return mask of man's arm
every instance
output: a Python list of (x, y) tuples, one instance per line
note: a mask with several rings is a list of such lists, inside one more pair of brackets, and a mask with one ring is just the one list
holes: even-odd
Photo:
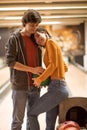
[(24, 65), (18, 62), (16, 62), (13, 68), (17, 70), (28, 72), (30, 72), (34, 74), (39, 74), (43, 73), (44, 69), (41, 67), (40, 66), (36, 67), (30, 67), (26, 65)]

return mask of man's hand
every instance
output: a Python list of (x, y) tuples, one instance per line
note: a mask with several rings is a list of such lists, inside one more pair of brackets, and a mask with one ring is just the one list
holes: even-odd
[(32, 68), (32, 73), (34, 74), (38, 74), (39, 75), (43, 73), (45, 69), (41, 67), (34, 67), (36, 68)]

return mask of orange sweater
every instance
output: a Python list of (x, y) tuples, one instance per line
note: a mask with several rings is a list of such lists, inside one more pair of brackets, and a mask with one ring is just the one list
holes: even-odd
[(68, 71), (68, 67), (67, 66), (64, 62), (61, 49), (57, 42), (52, 39), (48, 39), (46, 43), (46, 48), (44, 56), (44, 64), (46, 65), (46, 69), (37, 79), (36, 77), (37, 82), (41, 83), (43, 81), (49, 77), (50, 75), (51, 79), (65, 79), (65, 72)]

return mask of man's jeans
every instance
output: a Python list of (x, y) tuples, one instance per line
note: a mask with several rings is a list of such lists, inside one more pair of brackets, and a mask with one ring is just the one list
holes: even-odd
[(58, 113), (57, 114), (58, 107), (57, 107), (64, 99), (68, 97), (68, 92), (66, 82), (63, 80), (52, 80), (49, 85), (48, 88), (48, 92), (46, 93), (41, 97), (37, 100), (31, 108), (30, 113), (30, 115), (35, 116), (36, 116), (44, 112), (47, 112), (46, 119), (47, 127), (46, 125), (46, 130), (54, 130), (55, 122), (56, 118)]
[(25, 112), (26, 104), (27, 102), (27, 109), (28, 107), (27, 116), (27, 130), (39, 130), (39, 124), (37, 118), (37, 116), (33, 116), (33, 117), (28, 115), (29, 111), (29, 110), (34, 102), (39, 98), (40, 94), (40, 93), (37, 88), (33, 87), (34, 88), (30, 90), (32, 91), (27, 92), (29, 91), (19, 91), (13, 90), (12, 94), (13, 104), (13, 119), (11, 127), (11, 130), (19, 130), (23, 129), (21, 128), (22, 126)]

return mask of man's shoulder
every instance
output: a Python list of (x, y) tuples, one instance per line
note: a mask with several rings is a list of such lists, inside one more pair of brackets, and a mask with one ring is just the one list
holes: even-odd
[(16, 29), (11, 33), (11, 37), (14, 37), (19, 38), (21, 35), (20, 31), (22, 30), (20, 29)]

